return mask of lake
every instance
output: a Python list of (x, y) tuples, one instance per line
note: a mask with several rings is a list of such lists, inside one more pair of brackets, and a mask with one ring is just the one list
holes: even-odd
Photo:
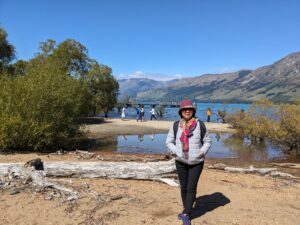
[[(207, 108), (211, 108), (212, 110), (211, 122), (217, 122), (217, 114), (218, 110), (225, 111), (228, 113), (233, 113), (242, 109), (246, 111), (248, 111), (250, 104), (232, 104), (212, 103), (197, 103), (197, 111), (196, 116), (201, 119), (201, 120), (206, 121), (206, 114)], [(165, 113), (163, 118), (158, 118), (161, 120), (171, 120), (173, 121), (178, 120), (179, 116), (178, 115), (178, 109), (180, 108), (171, 108), (167, 107), (166, 109), (165, 107)], [(128, 106), (127, 111), (126, 118), (130, 118), (132, 119), (137, 117), (136, 109), (129, 107)], [(145, 120), (149, 120), (151, 115), (150, 110), (152, 109), (148, 106), (146, 106), (145, 109)], [(112, 110), (114, 111), (109, 112), (109, 116), (113, 118), (119, 118), (120, 114), (118, 113), (117, 109)], [(102, 114), (100, 114), (96, 116), (105, 116)]]
[[(250, 163), (257, 162), (263, 163), (264, 162), (270, 162), (279, 160), (284, 161), (289, 160), (289, 156), (284, 153), (281, 149), (269, 143), (267, 145), (261, 144), (252, 145), (247, 139), (236, 138), (233, 134), (210, 133), (212, 140), (212, 146), (207, 156), (208, 159), (235, 159), (242, 162), (246, 162)], [(109, 140), (107, 138), (104, 143), (103, 140), (99, 140), (91, 150), (95, 152), (100, 152), (103, 150), (109, 150), (120, 153), (137, 153), (160, 154), (167, 154), (167, 149), (165, 144), (166, 136), (168, 134), (148, 134), (146, 135), (122, 135), (114, 137)], [(295, 161), (294, 157), (293, 161)]]
[[(212, 141), (212, 146), (206, 158), (217, 159), (231, 159), (237, 161), (248, 163), (260, 162), (259, 163), (276, 161), (289, 162), (300, 162), (300, 159), (286, 154), (279, 147), (275, 146), (268, 142), (264, 144), (251, 144), (250, 140), (237, 138), (232, 134), (227, 134), (211, 133)], [(165, 145), (166, 134), (150, 134), (146, 135), (126, 135), (113, 137), (111, 140), (97, 140), (96, 144), (93, 148), (94, 151), (108, 150), (109, 149), (116, 152), (137, 153), (163, 154), (167, 153)], [(248, 111), (251, 104), (233, 104), (211, 103), (198, 103), (196, 116), (206, 122), (206, 112), (207, 108), (211, 108), (213, 113), (211, 118), (211, 122), (217, 122), (217, 114), (218, 110), (225, 111), (228, 113), (233, 113), (242, 110)], [(165, 113), (163, 118), (158, 118), (161, 120), (168, 120), (175, 121), (179, 119), (178, 112), (178, 108), (165, 108)], [(127, 110), (127, 118), (133, 119), (137, 117), (136, 110), (129, 107)], [(109, 113), (109, 117), (118, 118), (121, 116), (116, 109)], [(145, 119), (149, 120), (151, 115), (149, 106), (145, 108)]]

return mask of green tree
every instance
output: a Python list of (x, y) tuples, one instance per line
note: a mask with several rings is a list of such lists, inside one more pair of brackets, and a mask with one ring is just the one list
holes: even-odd
[(5, 72), (6, 69), (8, 69), (9, 64), (15, 57), (15, 49), (13, 45), (9, 43), (7, 39), (7, 35), (6, 31), (2, 28), (0, 26), (0, 74)]
[(52, 54), (56, 46), (56, 41), (55, 41), (51, 39), (46, 40), (48, 41), (42, 42), (40, 43), (39, 47), (40, 53), (39, 51), (38, 55), (42, 55), (42, 56), (46, 57)]
[[(63, 42), (57, 45), (57, 47), (52, 50), (52, 54), (49, 55), (49, 59), (53, 61), (53, 63), (57, 65), (61, 70), (66, 72), (69, 75), (75, 78), (81, 78), (85, 76), (87, 74), (89, 65), (88, 66), (89, 61), (88, 52), (86, 47), (80, 43), (72, 39), (68, 39)], [(45, 44), (39, 48), (45, 49)], [(46, 44), (46, 46), (50, 45), (51, 44)], [(47, 47), (46, 50), (48, 50)]]
[(118, 82), (116, 80), (112, 75), (112, 69), (105, 65), (100, 64), (94, 60), (90, 60), (89, 67), (90, 65), (90, 69), (85, 78), (88, 84), (91, 93), (93, 97), (93, 115), (95, 115), (97, 111), (102, 111), (106, 114), (116, 105), (119, 86)]

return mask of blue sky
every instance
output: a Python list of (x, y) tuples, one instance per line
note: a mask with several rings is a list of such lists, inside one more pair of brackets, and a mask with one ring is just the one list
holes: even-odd
[(48, 39), (53, 39), (59, 43), (68, 38), (77, 40), (88, 48), (90, 57), (111, 67), (116, 78), (145, 77), (163, 80), (167, 79), (194, 76), (209, 73), (231, 72), (241, 69), (254, 69), (264, 65), (268, 65), (293, 52), (300, 51), (300, 0), (294, 0), (83, 0), (0, 0), (0, 25), (8, 32), (8, 40), (16, 47), (18, 59), (31, 59), (38, 48), (39, 43)]

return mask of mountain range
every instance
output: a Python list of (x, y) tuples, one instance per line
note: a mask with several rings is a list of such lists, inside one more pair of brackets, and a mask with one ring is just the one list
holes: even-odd
[(186, 98), (201, 102), (250, 102), (264, 99), (268, 99), (275, 102), (286, 102), (300, 100), (300, 51), (289, 55), (275, 62), (271, 65), (263, 66), (254, 70), (241, 70), (229, 73), (211, 74), (204, 74), (199, 76), (167, 81), (160, 81), (144, 78), (135, 78), (118, 80), (120, 87), (120, 97), (127, 95), (132, 99), (139, 101), (175, 101)]

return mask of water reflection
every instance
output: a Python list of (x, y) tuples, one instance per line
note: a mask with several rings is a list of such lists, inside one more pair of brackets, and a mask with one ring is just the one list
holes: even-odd
[(138, 140), (141, 142), (143, 142), (144, 138), (144, 134), (139, 134), (138, 136)]
[(216, 133), (215, 136), (216, 141), (219, 142), (221, 138), (221, 137), (220, 133)]
[(163, 153), (163, 154), (167, 153), (167, 150), (165, 144), (164, 144), (166, 136), (165, 134), (149, 134), (143, 135), (145, 134), (142, 134), (138, 135), (128, 135), (127, 141), (118, 137), (117, 140), (118, 141), (117, 152), (138, 153), (144, 153), (159, 154)]
[[(236, 158), (245, 161), (269, 161), (275, 159), (283, 159), (287, 156), (278, 148), (269, 143), (253, 144), (246, 139), (241, 139), (232, 134), (215, 133), (211, 133), (212, 142), (212, 146), (206, 158), (219, 158), (217, 159)], [(118, 152), (135, 153), (165, 154), (166, 154), (167, 150), (165, 143), (167, 134), (141, 134), (139, 135), (123, 135), (110, 138), (100, 139), (95, 142), (92, 149), (95, 151), (110, 150)]]
[(246, 159), (256, 161), (267, 161), (271, 159), (280, 158), (284, 157), (284, 155), (282, 151), (269, 143), (261, 142), (262, 143), (253, 144), (247, 139), (243, 139), (239, 138), (234, 135), (231, 136), (231, 137), (224, 139), (223, 143), (225, 148), (226, 148), (237, 158), (242, 159)]
[[(146, 135), (142, 134), (138, 134), (140, 135), (137, 135), (139, 141), (142, 142), (144, 141), (144, 136)], [(155, 137), (155, 134), (150, 134), (145, 136), (148, 136), (151, 141), (153, 141)]]
[(150, 134), (149, 136), (152, 142), (154, 140), (155, 136), (155, 134)]
[[(95, 139), (93, 139), (89, 141), (90, 145), (86, 148), (92, 151), (104, 151), (102, 150), (109, 151), (117, 151), (118, 149), (118, 137), (116, 136), (112, 136), (114, 137), (110, 137)], [(119, 136), (125, 141), (127, 140), (127, 136), (125, 135)]]

